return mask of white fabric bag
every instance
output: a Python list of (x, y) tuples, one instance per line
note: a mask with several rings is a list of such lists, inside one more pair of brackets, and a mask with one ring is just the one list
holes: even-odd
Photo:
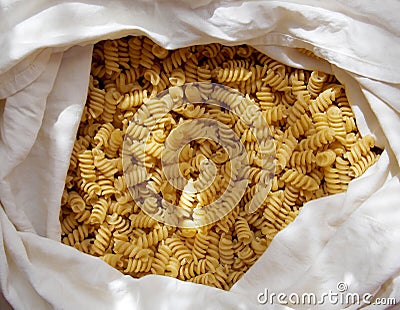
[[(126, 309), (203, 309), (310, 308), (308, 304), (284, 305), (258, 302), (266, 291), (278, 294), (314, 294), (319, 297), (330, 291), (337, 292), (339, 283), (347, 286), (344, 292), (377, 297), (394, 297), (400, 300), (400, 144), (397, 139), (400, 128), (400, 24), (398, 17), (400, 3), (396, 1), (325, 1), (306, 0), (288, 1), (172, 1), (156, 3), (149, 1), (45, 1), (0, 0), (0, 188), (0, 281), (2, 293), (15, 309)], [(291, 66), (322, 70), (336, 75), (345, 86), (362, 134), (371, 133), (384, 150), (379, 161), (360, 178), (352, 181), (347, 192), (308, 203), (294, 222), (278, 235), (261, 258), (229, 292), (161, 276), (152, 276), (136, 279), (123, 275), (102, 261), (60, 243), (59, 207), (70, 156), (87, 91), (92, 45), (99, 40), (146, 34), (162, 46), (170, 48), (215, 42), (233, 45), (246, 43)], [(315, 60), (297, 52), (293, 47), (308, 48), (324, 60)], [(327, 302), (316, 308), (339, 309), (347, 305)], [(359, 308), (355, 303), (348, 308)]]

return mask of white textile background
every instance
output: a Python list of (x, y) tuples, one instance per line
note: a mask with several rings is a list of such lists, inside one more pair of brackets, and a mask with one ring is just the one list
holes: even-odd
[[(400, 24), (398, 17), (400, 2), (396, 1), (318, 1), (314, 0), (280, 1), (122, 1), (89, 0), (63, 1), (50, 0), (24, 1), (0, 0), (0, 204), (0, 281), (2, 293), (15, 309), (126, 309), (152, 309), (158, 307), (165, 309), (263, 309), (308, 308), (308, 305), (259, 305), (256, 297), (266, 289), (270, 292), (322, 294), (335, 289), (338, 282), (347, 282), (348, 292), (400, 299), (400, 144), (398, 138), (400, 130)], [(92, 47), (96, 41), (146, 33), (165, 48), (175, 48), (197, 44), (219, 42), (230, 45), (246, 43), (289, 65), (334, 73), (345, 86), (362, 134), (371, 133), (384, 151), (378, 163), (360, 178), (352, 181), (347, 192), (310, 202), (303, 209), (297, 219), (276, 237), (264, 255), (229, 292), (159, 276), (149, 276), (138, 280), (125, 276), (98, 259), (81, 253), (60, 243), (59, 206), (70, 155), (81, 113), (86, 98)], [(298, 53), (293, 47), (307, 48), (325, 60), (317, 60)], [(343, 305), (324, 304), (323, 309), (341, 309)], [(355, 309), (359, 305), (347, 305)]]

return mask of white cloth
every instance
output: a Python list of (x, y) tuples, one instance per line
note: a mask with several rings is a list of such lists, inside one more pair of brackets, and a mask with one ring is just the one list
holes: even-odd
[[(397, 139), (400, 128), (400, 24), (398, 17), (399, 1), (321, 1), (168, 1), (157, 3), (149, 1), (48, 1), (0, 0), (0, 100), (0, 124), (0, 281), (2, 293), (15, 309), (79, 309), (83, 308), (108, 309), (152, 309), (158, 307), (166, 309), (245, 309), (266, 308), (257, 301), (258, 295), (266, 290), (276, 293), (314, 293), (318, 296), (331, 290), (335, 292), (339, 281), (348, 284), (348, 292), (361, 294), (369, 293), (377, 297), (400, 297), (400, 168), (400, 144)], [(345, 86), (362, 134), (371, 133), (376, 137), (377, 145), (385, 149), (378, 163), (360, 178), (352, 181), (347, 192), (308, 203), (294, 222), (278, 234), (266, 252), (236, 285), (229, 292), (159, 276), (150, 276), (139, 279), (124, 276), (99, 259), (81, 253), (60, 243), (59, 204), (73, 143), (87, 91), (92, 45), (99, 40), (145, 33), (167, 49), (191, 45), (215, 42), (233, 45), (247, 43), (289, 65), (334, 73)], [(325, 60), (315, 60), (297, 52), (292, 47), (308, 48)], [(340, 309), (343, 305), (326, 303), (318, 308)], [(290, 305), (294, 308), (308, 308), (308, 305)], [(277, 304), (268, 306), (278, 309), (286, 308)]]

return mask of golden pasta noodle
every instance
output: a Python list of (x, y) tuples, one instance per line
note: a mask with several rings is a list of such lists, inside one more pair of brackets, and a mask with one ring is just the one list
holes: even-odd
[[(123, 273), (137, 278), (151, 274), (167, 276), (228, 290), (235, 284), (266, 250), (276, 235), (293, 221), (308, 201), (346, 191), (351, 180), (360, 176), (378, 160), (380, 152), (372, 135), (361, 136), (357, 128), (357, 122), (343, 87), (335, 77), (323, 72), (291, 68), (246, 45), (226, 46), (219, 44), (199, 45), (168, 51), (143, 35), (98, 42), (94, 47), (87, 99), (73, 149), (61, 201), (60, 220), (62, 242), (83, 252), (97, 257)], [(305, 49), (297, 50), (312, 57), (317, 57)], [(170, 206), (175, 206), (179, 212), (174, 213)], [(163, 217), (168, 220), (164, 223), (157, 220)], [(208, 208), (216, 203), (220, 208)], [(241, 169), (243, 162), (249, 169)]]

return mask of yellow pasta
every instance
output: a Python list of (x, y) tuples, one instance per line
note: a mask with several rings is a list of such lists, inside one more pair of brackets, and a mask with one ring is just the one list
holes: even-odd
[(335, 101), (335, 93), (332, 89), (328, 89), (318, 95), (316, 99), (311, 101), (311, 103), (310, 110), (312, 115), (319, 112), (324, 112), (332, 103), (334, 99)]
[(282, 180), (286, 183), (288, 183), (297, 188), (309, 191), (313, 191), (318, 189), (318, 184), (309, 176), (303, 174), (295, 170), (291, 169), (288, 169), (282, 176)]
[(375, 146), (375, 141), (373, 137), (369, 135), (367, 135), (361, 139), (356, 142), (344, 156), (344, 158), (348, 159), (351, 164), (353, 165), (361, 159), (363, 155), (367, 155), (371, 148)]
[(379, 157), (380, 156), (370, 151), (365, 155), (361, 157), (358, 161), (353, 164), (355, 165), (350, 166), (350, 170), (349, 176), (354, 177), (358, 177), (362, 175), (366, 170), (376, 162)]
[(309, 149), (316, 150), (324, 145), (331, 143), (334, 140), (335, 136), (335, 131), (331, 128), (327, 128), (322, 130), (311, 135), (299, 143), (299, 149), (303, 151)]
[(244, 68), (240, 67), (236, 67), (232, 68), (218, 69), (215, 74), (219, 83), (228, 82), (238, 82), (245, 81), (251, 77), (252, 73)]
[[(248, 46), (226, 46), (215, 44), (186, 47), (170, 51), (142, 36), (100, 42), (94, 47), (87, 99), (72, 152), (61, 203), (60, 218), (62, 242), (88, 254), (93, 255), (125, 274), (140, 277), (150, 274), (163, 275), (227, 290), (231, 288), (266, 250), (275, 236), (295, 219), (304, 204), (311, 200), (345, 191), (352, 179), (361, 175), (380, 158), (373, 136), (361, 137), (343, 86), (331, 75), (321, 72), (291, 68)], [(167, 225), (156, 220), (163, 216), (174, 225)], [(215, 83), (220, 83), (233, 89), (218, 87)], [(247, 170), (241, 167), (246, 158)], [(253, 210), (252, 203), (260, 207)]]
[(313, 97), (317, 97), (320, 92), (322, 91), (324, 84), (327, 79), (327, 75), (325, 73), (316, 71), (313, 71), (311, 74), (309, 81), (307, 85), (307, 89), (311, 95)]
[(73, 213), (68, 215), (62, 220), (61, 224), (61, 228), (62, 234), (68, 234), (70, 233), (77, 227), (78, 223), (75, 218), (75, 217)]
[(119, 67), (118, 46), (118, 45), (117, 41), (109, 40), (104, 43), (104, 52), (105, 66), (106, 74), (111, 75), (115, 72), (119, 72), (120, 71)]
[(74, 191), (70, 191), (68, 194), (68, 199), (67, 201), (68, 205), (74, 213), (78, 213), (84, 210), (86, 206), (85, 202), (82, 198), (78, 193)]
[(101, 255), (105, 255), (106, 251), (110, 244), (112, 232), (109, 228), (107, 223), (102, 223), (96, 233), (95, 240), (92, 249), (96, 254)]
[(103, 113), (105, 101), (105, 91), (94, 86), (93, 81), (93, 76), (91, 76), (90, 79), (89, 85), (88, 104), (87, 102), (88, 111), (93, 118), (96, 119)]
[(85, 150), (87, 151), (82, 152), (78, 157), (80, 173), (80, 177), (86, 182), (92, 181), (96, 180), (94, 158), (91, 151), (89, 150)]
[(335, 133), (335, 138), (341, 142), (345, 139), (346, 135), (346, 130), (345, 125), (343, 121), (343, 117), (340, 109), (336, 106), (331, 106), (331, 107), (327, 109), (327, 115), (329, 126), (334, 129)]
[(316, 156), (316, 164), (321, 167), (325, 167), (330, 166), (335, 162), (336, 157), (336, 153), (332, 150), (326, 150), (328, 151), (319, 152)]
[(270, 69), (269, 69), (266, 76), (263, 80), (263, 81), (274, 89), (278, 91), (282, 91), (288, 88), (288, 77), (280, 70), (275, 72), (274, 70)]

